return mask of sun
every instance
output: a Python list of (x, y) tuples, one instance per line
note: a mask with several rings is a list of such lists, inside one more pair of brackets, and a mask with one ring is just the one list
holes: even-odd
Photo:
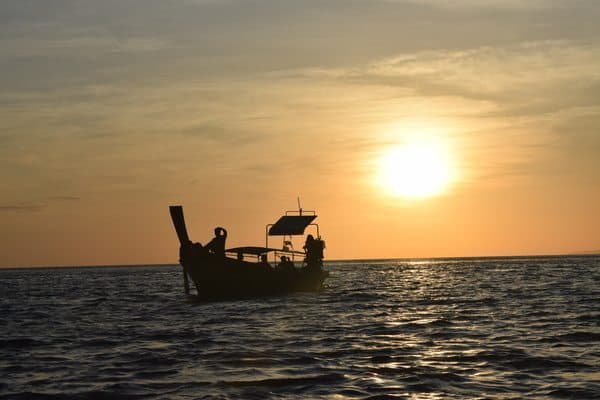
[(378, 163), (378, 175), (377, 180), (379, 185), (392, 195), (412, 199), (420, 199), (435, 196), (444, 192), (452, 180), (452, 167), (447, 150), (441, 144), (431, 140), (427, 141), (422, 140), (410, 142), (388, 148), (381, 156)]

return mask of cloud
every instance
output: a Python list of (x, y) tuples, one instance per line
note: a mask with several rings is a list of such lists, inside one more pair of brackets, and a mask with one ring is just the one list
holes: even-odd
[(488, 8), (495, 9), (515, 9), (519, 10), (528, 9), (537, 9), (552, 5), (556, 2), (552, 0), (532, 0), (528, 1), (514, 0), (384, 0), (392, 3), (417, 4), (421, 5), (426, 4), (435, 7), (451, 9), (455, 8), (460, 9), (484, 9)]
[(313, 68), (278, 72), (278, 76), (283, 78), (325, 81), (335, 80), (355, 85), (396, 89), (396, 97), (456, 97), (471, 101), (483, 101), (495, 105), (495, 109), (488, 110), (488, 114), (497, 116), (538, 115), (567, 108), (600, 105), (600, 98), (597, 94), (600, 87), (600, 44), (563, 41), (538, 41), (502, 47), (480, 47), (463, 50), (424, 51), (404, 54), (374, 61), (362, 66), (348, 68), (323, 69)]
[(166, 49), (171, 49), (175, 46), (162, 39), (138, 37), (119, 38), (108, 36), (85, 36), (83, 37), (51, 38), (9, 39), (0, 40), (0, 54), (8, 59), (13, 58), (52, 57), (72, 57), (76, 54), (79, 58), (85, 54), (94, 55), (97, 57), (101, 57), (103, 53), (130, 53), (153, 52)]
[(40, 211), (46, 207), (43, 205), (15, 204), (11, 204), (13, 205), (0, 205), (0, 212), (36, 212)]
[(57, 196), (48, 196), (44, 198), (44, 201), (37, 201), (17, 203), (8, 204), (0, 205), (0, 212), (37, 212), (45, 209), (48, 207), (48, 203), (77, 202), (82, 198), (74, 196), (59, 195)]
[[(0, 55), (3, 86), (59, 87), (66, 84), (80, 85), (89, 82), (121, 81), (162, 78), (167, 75), (191, 78), (251, 75), (276, 70), (309, 67), (342, 67), (392, 55), (426, 49), (463, 49), (487, 45), (493, 47), (523, 40), (597, 37), (596, 22), (600, 9), (594, 2), (579, 1), (574, 4), (553, 0), (520, 2), (516, 0), (392, 1), (336, 0), (304, 2), (266, 0), (252, 1), (178, 1), (134, 0), (122, 2), (107, 1), (102, 3), (56, 0), (49, 6), (43, 2), (35, 2), (36, 6), (6, 3), (0, 6)], [(568, 11), (570, 18), (563, 18)]]
[[(398, 120), (409, 110), (413, 110), (416, 118), (432, 119), (442, 115), (472, 129), (457, 132), (465, 144), (462, 150), (465, 166), (478, 181), (513, 183), (574, 173), (590, 176), (598, 167), (598, 159), (590, 154), (598, 151), (597, 142), (589, 132), (597, 132), (600, 113), (600, 69), (600, 43), (561, 41), (528, 42), (500, 47), (477, 47), (473, 49), (429, 51), (402, 54), (345, 69), (305, 69), (279, 73), (280, 77), (299, 81), (338, 82), (371, 92), (380, 87), (380, 96), (387, 96), (390, 109), (395, 105)], [(364, 152), (365, 139), (357, 139), (360, 147)], [(577, 161), (569, 162), (576, 155)]]
[(52, 201), (57, 201), (61, 202), (64, 201), (68, 202), (79, 201), (82, 199), (80, 197), (72, 196), (51, 196), (47, 197), (47, 200)]
[(196, 124), (186, 127), (179, 131), (182, 135), (206, 139), (214, 144), (243, 146), (249, 144), (255, 144), (267, 140), (271, 135), (252, 131), (227, 127), (221, 124), (211, 123), (202, 123), (200, 124)]
[[(58, 12), (28, 16), (6, 26), (2, 48), (9, 57), (0, 65), (6, 86), (0, 97), (4, 125), (1, 167), (13, 173), (16, 188), (25, 180), (43, 199), (60, 182), (61, 190), (88, 198), (92, 180), (106, 183), (105, 190), (128, 190), (147, 186), (165, 188), (170, 177), (182, 175), (189, 180), (228, 174), (274, 174), (278, 166), (290, 171), (351, 164), (356, 154), (374, 149), (390, 140), (380, 137), (372, 126), (413, 118), (485, 120), (491, 127), (478, 130), (477, 136), (491, 137), (517, 131), (515, 141), (524, 147), (548, 141), (549, 133), (541, 131), (547, 119), (573, 108), (597, 104), (598, 48), (594, 41), (535, 40), (536, 36), (565, 37), (551, 6), (538, 13), (511, 1), (450, 1), (442, 2), (333, 0), (313, 8), (291, 2), (258, 1), (154, 2), (141, 8), (138, 1), (100, 5), (90, 8), (59, 1)], [(515, 9), (515, 13), (485, 11), (485, 7)], [(527, 42), (515, 44), (515, 38), (533, 38)], [(47, 57), (44, 63), (36, 63), (36, 55)], [(122, 176), (122, 180), (105, 180), (106, 176)], [(39, 12), (35, 10), (19, 10), (19, 14)], [(535, 0), (536, 7), (550, 3)], [(11, 198), (29, 198), (20, 194)]]

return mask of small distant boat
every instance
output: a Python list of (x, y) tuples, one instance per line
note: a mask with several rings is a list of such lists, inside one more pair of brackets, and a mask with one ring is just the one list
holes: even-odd
[[(273, 224), (266, 224), (265, 247), (251, 246), (225, 249), (227, 231), (220, 227), (215, 228), (215, 237), (205, 245), (194, 243), (189, 239), (185, 223), (182, 206), (169, 206), (170, 213), (180, 244), (180, 263), (183, 267), (185, 294), (190, 294), (189, 283), (190, 279), (195, 286), (198, 298), (204, 300), (218, 300), (263, 297), (301, 291), (317, 291), (321, 289), (328, 272), (323, 270), (323, 253), (325, 244), (320, 235), (318, 224), (313, 222), (318, 217), (314, 211), (303, 211), (301, 207), (296, 211), (288, 211)], [(303, 251), (293, 250), (292, 236), (303, 235), (309, 225), (316, 229), (316, 238), (311, 234), (307, 235)], [(269, 239), (272, 235), (283, 237), (282, 248), (269, 247)]]

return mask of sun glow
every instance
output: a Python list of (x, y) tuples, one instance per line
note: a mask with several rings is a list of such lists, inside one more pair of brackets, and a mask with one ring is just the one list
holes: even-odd
[(416, 199), (430, 197), (441, 194), (448, 186), (452, 179), (452, 167), (447, 150), (438, 142), (421, 140), (398, 145), (386, 150), (379, 159), (378, 172), (378, 184), (391, 194), (395, 196)]

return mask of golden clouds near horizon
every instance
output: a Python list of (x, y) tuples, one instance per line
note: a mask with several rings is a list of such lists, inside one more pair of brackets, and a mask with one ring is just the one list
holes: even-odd
[(429, 137), (415, 135), (402, 143), (389, 146), (382, 151), (377, 161), (376, 184), (388, 195), (414, 200), (429, 198), (442, 194), (448, 190), (455, 177), (456, 172), (449, 146), (440, 139), (434, 136)]

